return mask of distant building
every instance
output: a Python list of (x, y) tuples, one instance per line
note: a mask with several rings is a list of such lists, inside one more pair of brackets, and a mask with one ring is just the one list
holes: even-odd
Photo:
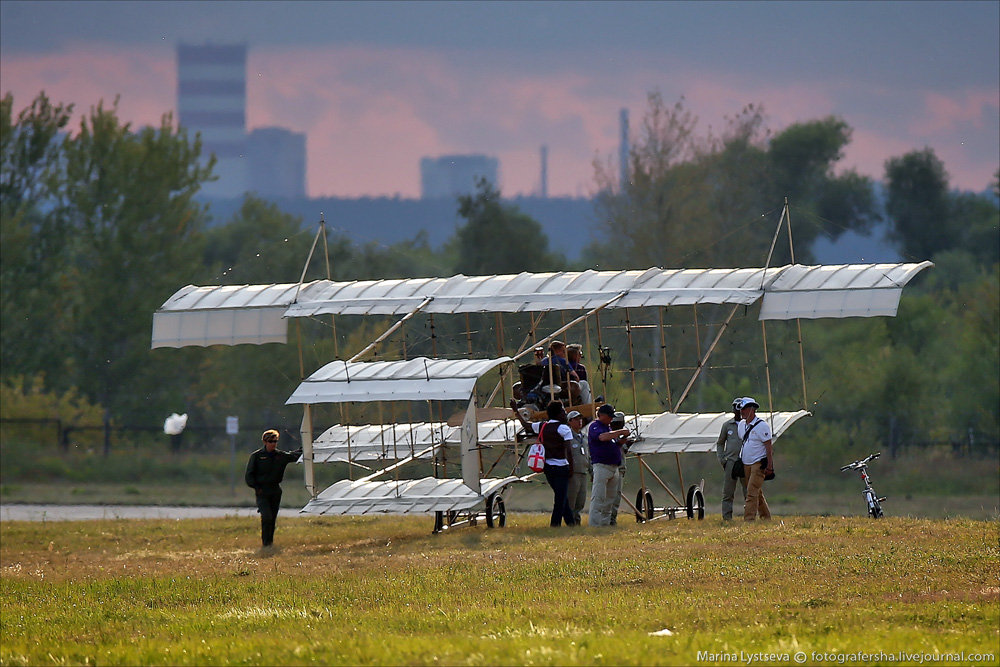
[(248, 188), (248, 171), (245, 157), (246, 143), (246, 45), (192, 45), (180, 43), (177, 48), (178, 84), (178, 116), (180, 125), (186, 129), (192, 138), (197, 133), (201, 134), (203, 155), (214, 154), (217, 160), (214, 172), (220, 179), (204, 186), (203, 195), (215, 198), (240, 197)]
[(484, 178), (498, 188), (499, 162), (497, 158), (476, 154), (469, 155), (451, 155), (434, 158), (421, 158), (420, 164), (421, 180), (421, 199), (453, 198), (459, 195), (470, 194), (475, 191), (475, 183), (478, 178)]
[(305, 197), (306, 151), (306, 135), (277, 127), (254, 129), (247, 139), (246, 155), (249, 168), (249, 189), (261, 197), (269, 199), (282, 198), (287, 199)]

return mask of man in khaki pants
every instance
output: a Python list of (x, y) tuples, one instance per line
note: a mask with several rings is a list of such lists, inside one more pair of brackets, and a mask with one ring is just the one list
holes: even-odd
[(742, 421), (738, 424), (738, 433), (743, 443), (742, 456), (747, 484), (747, 493), (744, 508), (744, 521), (753, 521), (759, 516), (762, 520), (772, 518), (762, 488), (766, 476), (773, 473), (774, 462), (771, 431), (767, 422), (757, 417), (756, 412), (759, 405), (753, 398), (744, 397), (740, 404)]

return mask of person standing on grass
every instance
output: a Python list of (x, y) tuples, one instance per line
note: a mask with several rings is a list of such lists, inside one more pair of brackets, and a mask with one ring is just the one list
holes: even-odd
[[(613, 498), (610, 523), (612, 525), (617, 525), (617, 519), (622, 496), (622, 490), (626, 476), (627, 468), (626, 462), (628, 449), (632, 442), (629, 436), (620, 436), (614, 440), (619, 446), (622, 452), (621, 463), (619, 466), (619, 477), (616, 489)], [(615, 411), (610, 427), (614, 431), (619, 431), (624, 430), (626, 420), (624, 413), (620, 411)]]
[(759, 405), (753, 398), (744, 397), (740, 404), (742, 420), (739, 424), (738, 431), (742, 444), (742, 458), (747, 486), (747, 493), (744, 508), (744, 521), (753, 521), (758, 517), (763, 520), (769, 520), (771, 516), (762, 488), (766, 477), (774, 472), (774, 461), (771, 430), (767, 422), (756, 416), (756, 411)]
[(245, 474), (245, 483), (255, 490), (258, 510), (261, 516), (261, 532), (262, 546), (266, 548), (272, 545), (282, 492), (280, 485), (287, 465), (297, 460), (302, 454), (302, 448), (292, 452), (277, 450), (279, 435), (278, 430), (270, 429), (262, 434), (263, 447), (252, 454), (248, 461)]
[(605, 403), (598, 409), (597, 418), (588, 428), (588, 443), (593, 469), (594, 480), (592, 489), (589, 526), (610, 526), (613, 502), (616, 494), (620, 494), (620, 474), (619, 470), (624, 458), (618, 438), (623, 440), (630, 435), (629, 429), (612, 430), (611, 423), (615, 414), (614, 406)]
[(742, 420), (740, 406), (742, 399), (738, 397), (732, 402), (733, 416), (723, 424), (716, 444), (717, 448), (717, 456), (724, 471), (724, 480), (722, 498), (722, 521), (732, 521), (734, 499), (738, 477), (745, 502), (747, 495), (747, 483), (740, 454), (743, 444), (742, 440), (738, 433), (739, 422)]
[(560, 527), (563, 521), (568, 526), (576, 526), (568, 500), (568, 486), (573, 473), (573, 460), (572, 453), (573, 435), (570, 426), (566, 423), (567, 419), (565, 409), (560, 401), (551, 401), (546, 408), (548, 421), (528, 423), (518, 411), (514, 412), (525, 428), (539, 435), (539, 440), (545, 449), (544, 475), (554, 494), (554, 500), (550, 523), (550, 527)]
[(568, 413), (567, 420), (573, 434), (572, 453), (573, 469), (568, 488), (568, 500), (576, 526), (582, 524), (581, 513), (586, 504), (587, 482), (588, 472), (593, 475), (586, 444), (586, 438), (582, 431), (583, 423), (583, 415), (575, 410)]

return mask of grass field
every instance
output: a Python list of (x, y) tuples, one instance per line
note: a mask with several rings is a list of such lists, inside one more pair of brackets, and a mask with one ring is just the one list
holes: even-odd
[(945, 658), (940, 664), (996, 664), (1000, 645), (1000, 530), (999, 521), (788, 517), (768, 523), (723, 525), (716, 519), (628, 523), (611, 530), (550, 528), (544, 515), (513, 514), (506, 529), (464, 528), (432, 537), (429, 517), (279, 518), (276, 553), (259, 552), (256, 520), (235, 518), (175, 521), (3, 522), (0, 526), (0, 664), (335, 664), (352, 665), (801, 664), (845, 664), (874, 662), (860, 653), (884, 655), (874, 663), (903, 664)]

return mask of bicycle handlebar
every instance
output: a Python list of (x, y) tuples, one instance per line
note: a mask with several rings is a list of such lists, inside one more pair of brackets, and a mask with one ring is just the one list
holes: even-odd
[(840, 470), (843, 471), (858, 469), (864, 466), (869, 462), (880, 457), (880, 452), (870, 454), (868, 457), (854, 462), (841, 467)]

